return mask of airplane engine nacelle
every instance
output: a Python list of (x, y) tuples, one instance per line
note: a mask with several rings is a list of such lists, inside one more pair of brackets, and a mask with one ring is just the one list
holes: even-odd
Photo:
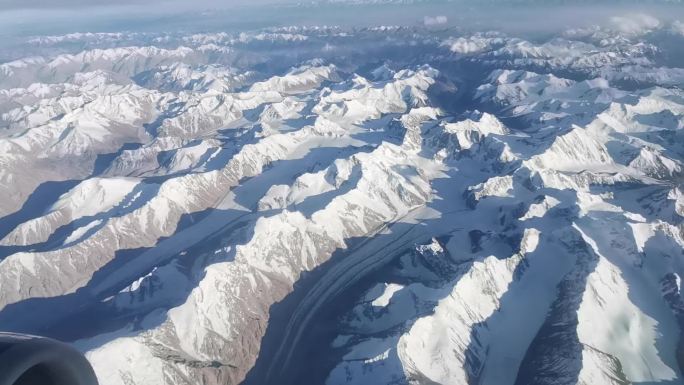
[(89, 363), (81, 353), (69, 345), (48, 338), (10, 333), (0, 333), (0, 385), (98, 385), (97, 379), (93, 370)]

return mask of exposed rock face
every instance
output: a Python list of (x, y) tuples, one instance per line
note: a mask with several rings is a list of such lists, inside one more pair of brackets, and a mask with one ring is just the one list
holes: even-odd
[[(285, 28), (233, 35), (81, 34), (37, 38), (31, 43), (64, 48), (67, 53), (0, 63), (0, 206), (0, 329), (45, 334), (73, 342), (91, 360), (102, 384), (467, 384), (471, 385), (681, 383), (681, 332), (684, 319), (679, 277), (684, 273), (684, 200), (682, 191), (684, 96), (678, 71), (658, 63), (659, 46), (647, 35), (667, 26), (651, 24), (646, 33), (605, 28), (575, 30), (541, 44), (492, 32), (438, 39), (430, 30), (392, 29)], [(73, 41), (87, 41), (91, 49), (67, 52)], [(348, 55), (324, 54), (330, 42)], [(125, 36), (131, 47), (112, 45)], [(365, 47), (382, 48), (376, 58)], [(462, 74), (452, 68), (467, 68), (476, 73)]]

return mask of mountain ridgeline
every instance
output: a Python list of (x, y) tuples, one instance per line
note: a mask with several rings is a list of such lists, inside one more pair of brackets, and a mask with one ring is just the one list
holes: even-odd
[(654, 383), (683, 384), (684, 315), (680, 281), (684, 271), (684, 70), (673, 63), (674, 48), (684, 43), (684, 26), (641, 15), (620, 17), (608, 25), (568, 30), (541, 42), (498, 32), (463, 33), (418, 27), (385, 26), (352, 28), (330, 26), (280, 27), (237, 33), (105, 32), (32, 37), (24, 43), (43, 54), (0, 64), (0, 292), (0, 330), (44, 335), (68, 342), (86, 354), (102, 385), (325, 384), (613, 385)]

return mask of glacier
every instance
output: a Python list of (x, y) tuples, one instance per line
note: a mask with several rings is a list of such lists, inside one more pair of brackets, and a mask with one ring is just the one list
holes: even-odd
[(681, 23), (644, 15), (617, 15), (604, 24), (569, 28), (541, 38), (500, 31), (413, 25), (351, 27), (330, 25), (270, 27), (233, 32), (89, 32), (25, 37), (24, 45), (37, 54), (0, 62), (0, 212), (0, 330), (43, 335), (69, 342), (85, 354), (103, 385), (195, 384), (464, 384), (475, 385), (684, 383), (684, 304), (681, 292), (684, 256), (684, 69), (677, 66), (684, 35)]

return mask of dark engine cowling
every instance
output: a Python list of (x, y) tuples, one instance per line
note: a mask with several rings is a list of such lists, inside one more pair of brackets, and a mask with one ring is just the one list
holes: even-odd
[(50, 339), (41, 337), (9, 333), (0, 333), (0, 385), (98, 385), (97, 379), (93, 370), (89, 363), (81, 353), (69, 345)]

